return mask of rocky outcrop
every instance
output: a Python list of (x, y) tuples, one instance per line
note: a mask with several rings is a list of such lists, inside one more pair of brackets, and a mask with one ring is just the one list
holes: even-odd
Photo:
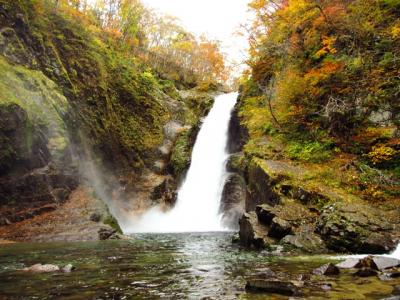
[(249, 180), (248, 178), (249, 183), (248, 187), (249, 195), (246, 200), (246, 211), (251, 211), (255, 210), (257, 205), (264, 204), (275, 205), (279, 203), (280, 201), (278, 194), (274, 191), (274, 187), (277, 179), (272, 176), (272, 172), (266, 170), (267, 165), (261, 160), (257, 159), (253, 159), (250, 164), (249, 169)]
[(323, 211), (317, 225), (317, 231), (326, 242), (327, 246), (331, 249), (340, 252), (367, 253), (375, 254), (376, 253), (385, 253), (394, 249), (396, 244), (395, 241), (396, 235), (394, 231), (394, 224), (390, 223), (382, 210), (378, 208), (372, 208), (368, 205), (352, 203), (336, 203), (326, 207)]
[[(384, 209), (376, 205), (372, 207), (354, 196), (348, 201), (344, 200), (341, 195), (325, 187), (318, 189), (307, 187), (296, 176), (301, 178), (301, 168), (284, 162), (253, 158), (248, 168), (248, 193), (246, 207), (247, 213), (255, 212), (257, 216), (257, 222), (262, 225), (264, 232), (257, 232), (257, 236), (270, 238), (273, 244), (283, 245), (285, 249), (313, 253), (323, 253), (329, 251), (357, 253), (386, 253), (393, 250), (399, 237), (397, 229), (400, 223), (398, 215), (398, 209), (394, 207)], [(250, 241), (254, 234), (249, 232), (249, 228), (257, 228), (257, 224), (253, 222), (252, 226), (245, 226), (242, 235), (249, 235)], [(249, 240), (243, 237), (242, 241)]]
[(220, 211), (222, 214), (222, 221), (225, 227), (232, 229), (239, 229), (239, 220), (245, 211), (244, 211), (247, 189), (246, 184), (244, 178), (238, 174), (234, 173), (229, 175), (226, 181), (223, 189), (220, 207)]
[(228, 140), (227, 149), (228, 153), (235, 153), (240, 152), (247, 141), (249, 136), (248, 132), (245, 126), (241, 124), (239, 115), (240, 103), (240, 98), (239, 101), (235, 106), (231, 114), (228, 130)]

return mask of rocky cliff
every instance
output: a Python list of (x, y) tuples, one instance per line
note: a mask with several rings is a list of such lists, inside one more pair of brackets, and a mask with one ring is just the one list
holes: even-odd
[[(195, 135), (202, 116), (207, 113), (213, 100), (212, 94), (195, 90), (184, 90), (184, 82), (179, 84), (182, 90), (177, 90), (173, 82), (163, 79), (144, 63), (120, 51), (106, 31), (95, 33), (87, 29), (84, 20), (58, 12), (47, 1), (11, 1), (1, 0), (0, 5), (0, 234), (0, 239), (25, 240), (74, 240), (106, 238), (113, 237), (120, 229), (113, 216), (117, 216), (122, 223), (126, 215), (146, 209), (155, 204), (174, 205), (177, 183), (188, 166)], [(53, 228), (47, 224), (53, 222)]]
[[(399, 228), (400, 224), (398, 198), (377, 202), (362, 198), (353, 190), (345, 188), (345, 178), (356, 175), (356, 164), (346, 165), (347, 159), (336, 159), (330, 162), (307, 164), (285, 158), (277, 141), (267, 135), (257, 140), (256, 146), (254, 135), (251, 134), (251, 124), (253, 120), (245, 115), (249, 109), (254, 109), (250, 96), (242, 91), (232, 119), (230, 129), (230, 148), (234, 151), (227, 165), (227, 170), (233, 173), (224, 186), (223, 203), (242, 203), (240, 208), (245, 211), (239, 218), (237, 213), (231, 222), (238, 222), (240, 227), (239, 238), (241, 244), (249, 248), (291, 251), (306, 253), (326, 253), (332, 251), (342, 253), (385, 253), (393, 250), (399, 241)], [(341, 184), (335, 183), (333, 179), (342, 180)]]

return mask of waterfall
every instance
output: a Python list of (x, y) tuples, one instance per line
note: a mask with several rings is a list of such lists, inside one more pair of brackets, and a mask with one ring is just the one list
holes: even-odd
[(219, 231), (223, 230), (221, 223), (221, 217), (219, 210), (224, 178), (226, 174), (225, 167), (225, 162), (228, 157), (226, 150), (228, 135), (228, 128), (231, 112), (236, 102), (237, 97), (237, 93), (230, 93), (216, 97), (214, 104), (209, 114), (205, 119), (199, 132), (193, 150), (191, 164), (184, 182), (179, 191), (176, 205), (171, 211), (164, 213), (157, 207), (151, 209), (124, 231), (129, 233), (136, 232), (200, 232)]

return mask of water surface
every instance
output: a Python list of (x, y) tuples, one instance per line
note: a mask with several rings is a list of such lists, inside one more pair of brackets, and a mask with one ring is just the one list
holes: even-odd
[[(135, 235), (132, 241), (114, 241), (75, 243), (30, 244), (13, 244), (0, 246), (0, 299), (167, 299), (200, 299), (208, 297), (210, 299), (288, 299), (277, 295), (268, 295), (247, 294), (244, 289), (247, 276), (255, 273), (258, 269), (269, 268), (298, 274), (306, 273), (325, 262), (332, 261), (332, 257), (322, 256), (296, 257), (282, 257), (270, 255), (266, 252), (246, 251), (231, 243), (232, 233), (145, 234)], [(327, 280), (334, 285), (329, 297), (337, 299), (379, 299), (390, 293), (395, 282), (389, 283), (382, 283), (374, 279), (356, 279), (349, 276), (340, 279), (332, 278)], [(73, 273), (32, 274), (16, 270), (37, 263), (49, 263), (61, 265), (71, 263), (78, 268)], [(308, 292), (307, 299), (326, 299), (328, 294), (318, 290)]]

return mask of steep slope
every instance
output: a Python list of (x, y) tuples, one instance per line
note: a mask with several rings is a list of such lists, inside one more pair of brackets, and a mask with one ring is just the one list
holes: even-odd
[[(18, 235), (25, 230), (16, 223), (29, 219), (36, 223), (39, 217), (45, 222), (42, 213), (50, 214), (74, 199), (83, 197), (89, 206), (99, 209), (86, 209), (78, 205), (74, 208), (81, 211), (82, 218), (95, 220), (87, 223), (97, 228), (97, 221), (115, 224), (105, 205), (100, 211), (95, 198), (99, 198), (107, 203), (112, 213), (120, 217), (134, 210), (144, 209), (158, 202), (173, 204), (177, 178), (184, 172), (187, 167), (193, 140), (200, 119), (208, 110), (213, 98), (208, 93), (199, 91), (181, 92), (175, 89), (173, 82), (161, 79), (150, 67), (133, 55), (127, 55), (109, 33), (91, 28), (83, 16), (56, 10), (52, 1), (4, 1), (0, 2), (0, 124), (0, 238), (31, 239), (35, 236)], [(93, 191), (94, 197), (89, 192), (81, 193), (79, 197), (68, 197), (81, 184)], [(80, 239), (93, 238), (93, 232), (87, 231)], [(151, 196), (158, 185), (158, 196)], [(79, 220), (79, 214), (75, 212), (70, 215)], [(59, 222), (69, 223), (67, 219)]]
[(398, 29), (399, 1), (324, 1), (303, 0), (299, 1), (252, 1), (250, 5), (257, 17), (253, 26), (249, 64), (251, 70), (241, 79), (241, 92), (231, 126), (231, 152), (239, 152), (232, 157), (229, 167), (247, 182), (246, 210), (249, 214), (241, 219), (242, 243), (251, 246), (265, 246), (279, 244), (314, 252), (332, 250), (342, 252), (383, 252), (392, 250), (398, 240), (400, 187), (399, 166), (399, 61), (396, 57), (400, 54)]

